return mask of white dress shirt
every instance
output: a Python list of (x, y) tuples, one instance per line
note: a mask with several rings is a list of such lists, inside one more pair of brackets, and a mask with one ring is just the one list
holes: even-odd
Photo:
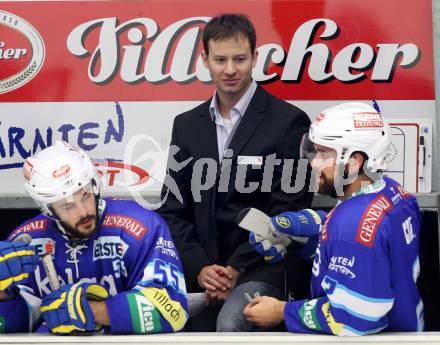
[(223, 118), (219, 110), (217, 96), (217, 90), (214, 94), (209, 109), (212, 120), (215, 122), (216, 126), (217, 139), (219, 156), (219, 161), (221, 161), (226, 150), (241, 120), (247, 109), (257, 87), (256, 81), (252, 81), (249, 87), (237, 103), (233, 107), (230, 111), (230, 119)]

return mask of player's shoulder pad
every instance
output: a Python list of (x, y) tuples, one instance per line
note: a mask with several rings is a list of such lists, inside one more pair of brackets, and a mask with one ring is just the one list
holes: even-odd
[(107, 211), (102, 222), (102, 226), (103, 230), (111, 228), (118, 228), (123, 230), (128, 236), (123, 236), (135, 240), (140, 240), (147, 236), (151, 236), (156, 229), (161, 226), (166, 226), (166, 224), (162, 218), (155, 212), (143, 207), (134, 201), (130, 200), (124, 200), (106, 199)]
[(386, 187), (384, 192), (391, 201), (396, 208), (400, 208), (400, 206), (406, 204), (411, 203), (409, 204), (414, 204), (414, 207), (419, 207), (416, 197), (405, 189), (404, 187), (394, 180), (386, 176), (383, 178), (386, 182)]
[(53, 221), (44, 215), (41, 214), (19, 225), (16, 229), (11, 232), (7, 239), (7, 240), (11, 241), (18, 236), (24, 234), (29, 234), (32, 238), (44, 236)]

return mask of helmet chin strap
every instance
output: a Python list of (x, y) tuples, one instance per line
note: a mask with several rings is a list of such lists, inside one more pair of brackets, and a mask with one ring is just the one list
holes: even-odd
[(59, 220), (55, 220), (55, 221), (57, 225), (58, 230), (65, 236), (69, 238), (70, 237), (69, 235), (62, 224), (63, 223)]
[(100, 198), (100, 195), (97, 195), (96, 198), (97, 202), (96, 203), (96, 207), (97, 223), (97, 227), (101, 219), (103, 213), (106, 207), (106, 203), (104, 199)]

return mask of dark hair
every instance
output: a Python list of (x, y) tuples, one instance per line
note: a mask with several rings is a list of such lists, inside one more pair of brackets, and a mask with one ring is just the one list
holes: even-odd
[(251, 50), (251, 53), (254, 53), (256, 45), (256, 35), (254, 26), (247, 16), (242, 14), (222, 14), (211, 19), (207, 24), (203, 32), (203, 44), (205, 52), (208, 56), (209, 50), (208, 44), (209, 40), (221, 40), (240, 36), (238, 35), (243, 35), (248, 38)]

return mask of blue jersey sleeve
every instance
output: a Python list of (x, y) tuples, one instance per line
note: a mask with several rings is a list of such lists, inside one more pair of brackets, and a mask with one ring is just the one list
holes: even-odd
[(147, 212), (147, 218), (144, 222), (146, 233), (141, 239), (131, 243), (130, 253), (137, 249), (136, 255), (129, 256), (131, 262), (127, 262), (128, 282), (128, 290), (108, 299), (106, 303), (108, 308), (112, 333), (135, 333), (133, 334), (175, 332), (181, 330), (184, 326), (188, 317), (186, 289), (181, 262), (167, 226), (163, 219), (155, 213), (143, 210)]
[[(34, 331), (41, 323), (40, 312), (39, 308), (41, 301), (32, 276), (29, 277), (10, 287), (8, 294), (14, 298), (0, 302), (0, 333), (10, 333), (19, 332), (21, 333)], [(12, 241), (18, 236), (24, 233), (44, 231), (47, 229), (48, 223), (47, 219), (43, 216), (39, 215), (17, 227), (8, 237), (8, 241)]]
[(18, 333), (31, 332), (32, 330), (29, 321), (29, 316), (28, 307), (24, 299), (20, 295), (16, 295), (13, 299), (6, 301), (0, 302), (0, 333), (13, 333), (20, 332)]
[[(386, 253), (386, 245), (379, 240), (372, 249), (352, 241), (345, 241), (340, 238), (335, 241), (322, 241), (317, 251), (317, 256), (314, 267), (314, 274), (320, 277), (321, 292), (316, 299), (289, 302), (285, 309), (285, 319), (288, 330), (292, 332), (305, 333), (323, 333), (349, 336), (376, 333), (388, 326), (387, 314), (393, 306), (394, 300), (394, 293), (390, 278), (390, 263)], [(381, 227), (386, 227), (386, 221), (382, 221)]]

